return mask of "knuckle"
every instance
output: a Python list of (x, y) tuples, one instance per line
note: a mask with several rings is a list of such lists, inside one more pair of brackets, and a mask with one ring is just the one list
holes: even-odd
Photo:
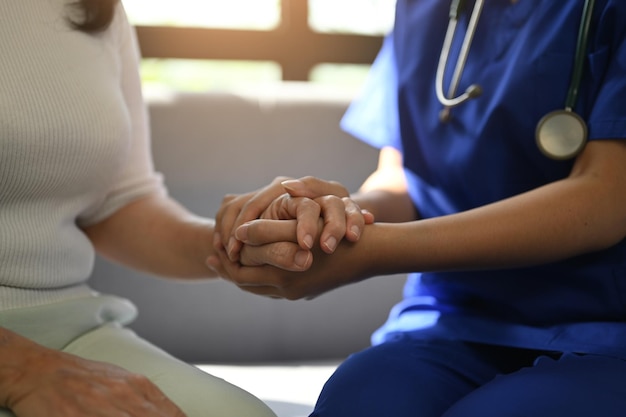
[(346, 212), (350, 214), (360, 214), (361, 212), (360, 207), (352, 200), (348, 197), (343, 197), (342, 201), (344, 205)]
[(273, 205), (277, 204), (279, 205), (290, 202), (295, 201), (298, 199), (293, 197), (287, 193), (283, 193), (278, 196), (275, 199), (272, 203)]
[(338, 197), (334, 195), (326, 195), (316, 199), (320, 205), (327, 205), (325, 206), (341, 203), (341, 199)]
[(270, 183), (273, 184), (279, 184), (283, 182), (284, 181), (290, 180), (291, 178), (287, 176), (278, 176), (274, 178), (274, 180)]
[(295, 244), (286, 242), (278, 242), (270, 246), (270, 256), (274, 258), (278, 261), (282, 261), (283, 262), (291, 257), (295, 254)]
[(317, 207), (319, 204), (319, 202), (315, 200), (317, 199), (313, 199), (306, 197), (301, 197), (296, 200), (294, 200), (295, 203), (306, 207)]
[(222, 199), (222, 204), (227, 204), (229, 203), (237, 197), (237, 195), (235, 194), (226, 194)]
[(309, 183), (317, 181), (317, 178), (313, 176), (309, 175), (303, 177), (302, 178), (301, 176), (300, 181), (307, 183)]
[(127, 380), (133, 384), (134, 384), (143, 388), (153, 387), (153, 383), (144, 375), (135, 373), (131, 373), (127, 375)]
[(359, 206), (348, 196), (344, 197), (342, 197), (341, 200), (344, 204), (344, 205), (349, 206)]
[(346, 196), (349, 194), (346, 188), (339, 182), (332, 180), (328, 182), (331, 185), (339, 191), (338, 193), (340, 193), (344, 196)]

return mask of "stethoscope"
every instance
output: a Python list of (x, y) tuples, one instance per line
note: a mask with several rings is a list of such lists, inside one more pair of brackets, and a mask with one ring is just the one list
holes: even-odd
[[(595, 0), (585, 0), (577, 41), (574, 63), (574, 67), (564, 109), (556, 110), (545, 115), (538, 123), (535, 134), (537, 144), (542, 153), (551, 158), (560, 160), (575, 157), (585, 146), (588, 135), (588, 130), (585, 122), (573, 109), (577, 101), (583, 70), (589, 35), (590, 24)], [(440, 120), (447, 123), (451, 117), (451, 109), (473, 98), (479, 97), (482, 93), (482, 88), (477, 84), (472, 84), (460, 95), (456, 96), (457, 89), (466, 63), (469, 51), (484, 4), (484, 0), (476, 0), (455, 67), (447, 95), (444, 94), (444, 77), (458, 20), (465, 0), (452, 0), (449, 15), (449, 22), (438, 65), (436, 76), (436, 90), (437, 98), (444, 107), (440, 113)]]

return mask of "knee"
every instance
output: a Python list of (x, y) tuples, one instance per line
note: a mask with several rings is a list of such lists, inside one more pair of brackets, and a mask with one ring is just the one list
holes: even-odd
[(439, 417), (449, 404), (449, 399), (441, 400), (440, 396), (434, 395), (428, 366), (407, 365), (409, 354), (400, 344), (374, 347), (351, 356), (338, 368), (324, 386), (311, 417), (344, 417), (348, 416), (371, 417), (391, 416), (396, 417)]
[(348, 416), (371, 417), (392, 416), (396, 417), (415, 416), (414, 408), (402, 403), (407, 399), (416, 397), (416, 392), (409, 392), (411, 384), (403, 384), (402, 369), (391, 361), (381, 360), (380, 348), (370, 348), (362, 352), (352, 355), (343, 363), (339, 367), (326, 383), (320, 395), (311, 417), (343, 417)]

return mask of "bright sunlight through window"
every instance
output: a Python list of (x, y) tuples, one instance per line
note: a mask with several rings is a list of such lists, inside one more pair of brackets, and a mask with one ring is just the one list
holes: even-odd
[[(281, 13), (281, 0), (177, 0), (122, 0), (130, 20), (134, 25), (151, 26), (203, 27), (209, 28), (269, 31), (280, 25)], [(281, 82), (282, 76), (280, 65), (273, 62), (172, 59), (151, 59), (142, 61), (142, 76), (145, 86), (152, 88), (163, 88), (187, 91), (201, 91), (236, 88), (241, 86), (267, 84)], [(308, 0), (309, 16), (309, 25), (313, 31), (329, 33), (354, 33), (368, 35), (383, 35), (392, 28), (396, 0)], [(309, 81), (355, 90), (360, 86), (368, 70), (369, 65), (355, 65), (320, 63), (310, 73)]]
[(332, 32), (355, 33), (371, 35), (381, 35), (387, 33), (393, 25), (395, 6), (396, 0), (309, 0), (309, 24), (315, 30), (322, 32)]
[(270, 29), (278, 25), (280, 18), (279, 0), (178, 0), (174, 2), (170, 0), (122, 0), (131, 21), (136, 24), (145, 25), (161, 25), (207, 27), (220, 28), (255, 29)]

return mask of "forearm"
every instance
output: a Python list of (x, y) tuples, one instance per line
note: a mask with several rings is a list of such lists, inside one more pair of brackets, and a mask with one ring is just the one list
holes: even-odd
[[(608, 247), (622, 239), (626, 233), (626, 215), (618, 213), (618, 204), (612, 205), (612, 210), (597, 210), (597, 201), (606, 201), (607, 195), (592, 182), (584, 184), (566, 180), (500, 202), (465, 212), (437, 218), (400, 223), (376, 223), (366, 226), (358, 243), (343, 241), (332, 256), (316, 251), (311, 266), (306, 272), (288, 273), (268, 269), (256, 274), (251, 268), (243, 274), (234, 273), (237, 282), (256, 286), (260, 282), (269, 283), (266, 287), (245, 287), (254, 292), (272, 294), (291, 299), (296, 299), (322, 293), (338, 287), (376, 276), (415, 272), (496, 269), (523, 267), (552, 262)], [(262, 262), (254, 258), (252, 264)]]
[[(619, 198), (592, 180), (583, 179), (579, 180), (564, 180), (497, 203), (454, 215), (402, 224), (381, 224), (367, 227), (361, 242), (369, 242), (369, 247), (363, 248), (371, 254), (363, 257), (371, 264), (373, 273), (388, 273), (435, 270), (485, 269), (521, 267), (557, 261), (610, 247), (623, 239), (626, 232), (626, 223), (623, 198)], [(605, 202), (603, 207), (599, 207), (599, 202)]]
[(402, 155), (398, 150), (388, 147), (381, 150), (377, 169), (364, 182), (357, 193), (350, 197), (363, 209), (370, 211), (378, 222), (405, 222), (416, 220), (419, 216), (417, 211), (408, 193), (408, 189), (402, 162)]
[(213, 220), (201, 218), (192, 214), (173, 200), (163, 196), (150, 196), (126, 206), (101, 223), (88, 227), (85, 231), (100, 254), (107, 258), (124, 265), (158, 275), (183, 278), (197, 278), (214, 277), (215, 273), (205, 265), (205, 260), (214, 250), (212, 244), (214, 225)]
[[(608, 140), (590, 142), (576, 161), (568, 178), (554, 182), (519, 195), (478, 208), (441, 217), (395, 223), (379, 222), (365, 226), (358, 243), (342, 241), (333, 255), (314, 250), (312, 261), (299, 269), (284, 266), (292, 266), (299, 249), (293, 242), (295, 222), (270, 223), (262, 220), (248, 223), (238, 236), (245, 244), (240, 264), (223, 262), (226, 274), (233, 282), (251, 292), (294, 299), (314, 295), (373, 276), (423, 271), (494, 269), (530, 266), (558, 261), (611, 247), (626, 238), (626, 141)], [(365, 189), (359, 202), (366, 208), (375, 207), (374, 213), (387, 215), (383, 203), (392, 204), (395, 196), (406, 202), (406, 194), (394, 192), (384, 186)], [(280, 252), (268, 243), (283, 242)], [(273, 265), (279, 268), (261, 267), (257, 265)], [(387, 195), (375, 194), (389, 191)], [(405, 214), (398, 218), (412, 217)]]
[(386, 273), (433, 270), (483, 269), (520, 267), (552, 262), (607, 248), (620, 242), (626, 234), (626, 142), (618, 140), (591, 141), (577, 159), (568, 177), (505, 200), (464, 212), (447, 216), (395, 225), (381, 224), (368, 227), (363, 235), (363, 241), (369, 241), (370, 247), (362, 248), (371, 253), (363, 255), (363, 261), (371, 264), (376, 273)]
[(380, 222), (397, 223), (413, 221), (419, 218), (419, 214), (408, 194), (400, 192), (382, 189), (374, 189), (367, 191), (360, 191), (350, 196), (361, 209), (367, 210), (373, 214), (376, 222)]

